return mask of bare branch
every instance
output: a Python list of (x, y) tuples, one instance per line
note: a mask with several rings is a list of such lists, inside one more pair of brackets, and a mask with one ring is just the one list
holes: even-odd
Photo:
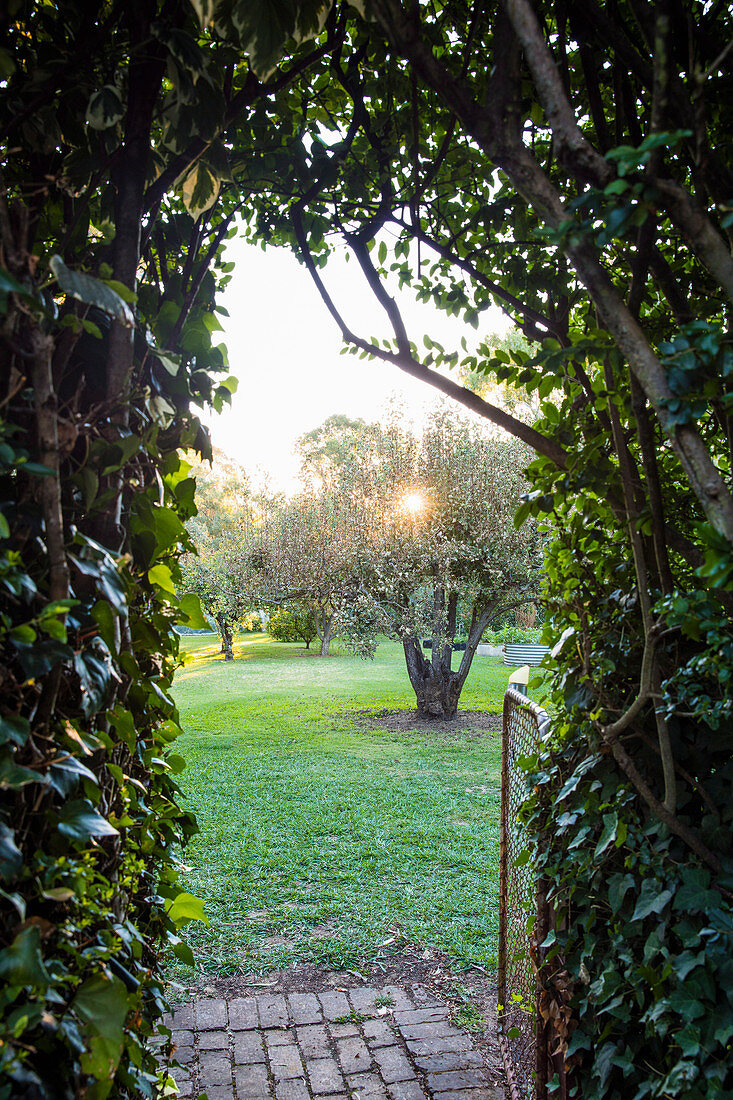
[(593, 147), (587, 140), (577, 124), (574, 110), (568, 98), (555, 62), (547, 44), (534, 11), (527, 0), (506, 0), (505, 6), (515, 32), (522, 45), (538, 94), (552, 131), (561, 161), (570, 162), (583, 178), (603, 186), (610, 181), (614, 173), (609, 163)]
[(325, 305), (338, 326), (345, 341), (375, 357), (391, 363), (412, 376), (426, 382), (443, 393), (525, 442), (537, 452), (549, 458), (561, 468), (566, 466), (565, 452), (554, 442), (505, 411), (487, 402), (476, 394), (426, 366), (414, 357), (410, 351), (397, 353), (389, 351), (372, 342), (364, 340), (352, 332), (342, 317), (328, 292), (313, 259), (304, 229), (300, 210), (296, 205), (291, 212), (295, 233), (303, 260)]

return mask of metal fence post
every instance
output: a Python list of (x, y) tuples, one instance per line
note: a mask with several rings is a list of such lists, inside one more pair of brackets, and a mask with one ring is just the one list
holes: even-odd
[(527, 838), (521, 832), (517, 822), (518, 811), (527, 794), (525, 778), (517, 763), (518, 757), (536, 752), (548, 720), (547, 712), (510, 685), (505, 694), (502, 734), (502, 778), (500, 822), (500, 888), (498, 973), (499, 1037), (512, 1100), (538, 1100), (545, 1095), (548, 1076), (547, 1043), (538, 1008), (537, 946), (545, 938), (536, 939), (542, 928), (535, 926), (531, 940), (527, 930), (528, 916), (532, 913), (538, 926), (548, 921), (545, 892), (537, 882), (533, 854), (518, 856), (527, 850)]

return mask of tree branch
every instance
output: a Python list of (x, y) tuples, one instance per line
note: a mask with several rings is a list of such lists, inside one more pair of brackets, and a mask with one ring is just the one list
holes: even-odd
[(375, 357), (391, 363), (412, 376), (429, 384), (528, 444), (538, 453), (546, 456), (563, 469), (566, 465), (566, 456), (562, 448), (510, 414), (484, 400), (476, 394), (423, 365), (409, 352), (396, 354), (357, 336), (349, 329), (335, 305), (328, 292), (313, 259), (304, 230), (300, 208), (296, 206), (290, 211), (301, 256), (326, 307), (339, 328), (345, 341)]

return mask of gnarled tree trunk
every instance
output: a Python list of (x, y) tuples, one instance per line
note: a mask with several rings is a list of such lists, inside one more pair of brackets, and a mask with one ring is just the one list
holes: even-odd
[(434, 622), (433, 642), (430, 660), (425, 656), (420, 640), (415, 637), (404, 638), (403, 643), (408, 673), (416, 698), (418, 716), (429, 718), (449, 719), (455, 717), (461, 692), (467, 677), (482, 634), (491, 621), (515, 604), (499, 606), (495, 603), (474, 607), (465, 650), (459, 667), (455, 672), (451, 667), (451, 663), (455, 636), (458, 593), (449, 593), (447, 603), (445, 590), (437, 585), (433, 592)]
[(419, 639), (405, 639), (403, 644), (410, 681), (416, 696), (417, 712), (420, 717), (443, 719), (450, 719), (456, 715), (459, 697), (463, 683), (458, 674), (450, 670), (450, 654), (446, 665), (442, 662), (437, 669), (423, 656)]
[(222, 649), (225, 661), (234, 660), (233, 647), (233, 633), (230, 625), (224, 616), (219, 615), (215, 617), (222, 641)]
[(333, 627), (335, 615), (330, 605), (315, 609), (315, 616), (316, 630), (321, 643), (320, 656), (324, 657), (328, 656), (330, 643), (334, 635)]

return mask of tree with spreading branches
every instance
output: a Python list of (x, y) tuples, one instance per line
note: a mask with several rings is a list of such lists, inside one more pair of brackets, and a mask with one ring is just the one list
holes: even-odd
[(341, 615), (343, 629), (353, 648), (365, 656), (373, 656), (379, 633), (397, 637), (403, 646), (407, 671), (421, 718), (453, 718), (481, 637), (489, 625), (537, 596), (543, 546), (534, 523), (515, 528), (512, 520), (526, 486), (522, 472), (530, 456), (527, 448), (498, 433), (487, 434), (474, 419), (457, 417), (446, 408), (437, 408), (415, 433), (394, 420), (381, 430), (377, 447), (354, 454), (342, 469), (339, 487), (352, 528), (351, 582)]

